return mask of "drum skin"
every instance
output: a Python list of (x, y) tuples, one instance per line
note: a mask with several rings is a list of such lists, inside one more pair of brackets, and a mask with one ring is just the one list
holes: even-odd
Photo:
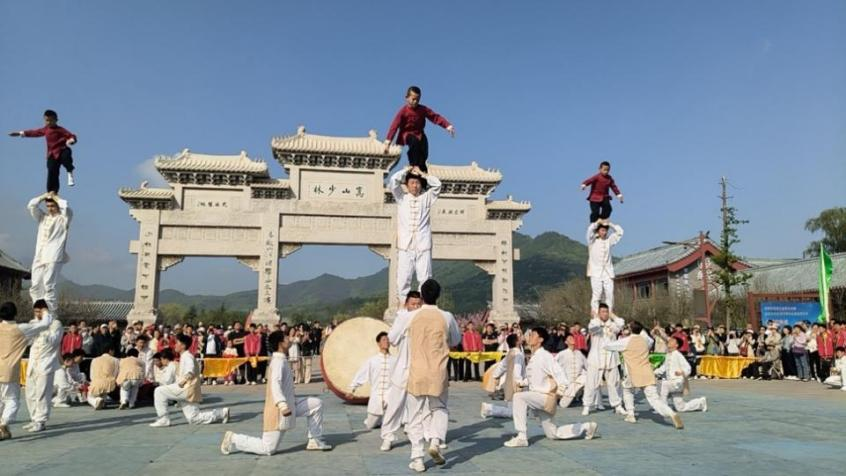
[(368, 382), (357, 389), (352, 400), (347, 397), (350, 383), (361, 366), (371, 357), (379, 352), (375, 337), (381, 332), (388, 332), (390, 328), (388, 324), (381, 320), (367, 317), (358, 317), (343, 322), (337, 326), (327, 338), (321, 353), (320, 363), (322, 375), (327, 387), (341, 399), (348, 403), (355, 404), (368, 404), (370, 386)]

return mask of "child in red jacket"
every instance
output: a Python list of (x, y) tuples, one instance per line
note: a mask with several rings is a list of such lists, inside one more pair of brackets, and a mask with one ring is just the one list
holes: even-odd
[(405, 99), (406, 103), (397, 113), (390, 126), (384, 143), (385, 147), (384, 151), (387, 154), (394, 137), (398, 130), (397, 145), (408, 145), (408, 153), (409, 165), (416, 166), (423, 172), (427, 172), (428, 141), (424, 131), (426, 119), (444, 128), (454, 137), (455, 133), (453, 125), (445, 118), (419, 102), (422, 93), (418, 86), (409, 86)]
[(8, 135), (15, 137), (45, 137), (47, 145), (47, 168), (48, 172), (47, 183), (47, 192), (58, 194), (60, 186), (59, 179), (60, 166), (64, 166), (68, 175), (68, 186), (75, 186), (73, 173), (74, 169), (72, 154), (69, 146), (76, 143), (77, 139), (76, 135), (62, 127), (57, 125), (58, 117), (56, 112), (48, 109), (44, 113), (45, 126), (41, 128), (12, 132)]
[(609, 188), (616, 194), (621, 203), (623, 203), (623, 196), (610, 175), (610, 163), (606, 161), (602, 161), (599, 168), (599, 173), (585, 180), (580, 186), (583, 191), (587, 186), (591, 187), (588, 199), (590, 206), (590, 223), (594, 223), (599, 219), (607, 219), (611, 216), (612, 208), (610, 203), (611, 197), (608, 192)]

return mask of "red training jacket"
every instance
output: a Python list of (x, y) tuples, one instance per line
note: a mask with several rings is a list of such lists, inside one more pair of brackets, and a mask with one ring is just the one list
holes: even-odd
[(46, 139), (48, 157), (58, 161), (62, 152), (67, 146), (66, 141), (72, 138), (75, 142), (77, 139), (76, 135), (58, 125), (53, 127), (45, 126), (38, 129), (32, 129), (23, 131), (25, 137), (40, 137), (44, 136)]
[(79, 333), (75, 334), (69, 333), (63, 336), (61, 344), (61, 354), (71, 353), (75, 350), (82, 348), (82, 337)]
[(481, 352), (483, 348), (481, 336), (478, 332), (472, 331), (464, 331), (462, 338), (462, 343), (463, 351), (468, 352)]
[(391, 142), (399, 129), (399, 135), (396, 142), (399, 145), (406, 145), (406, 135), (411, 134), (419, 139), (423, 136), (426, 119), (444, 128), (448, 128), (451, 124), (447, 119), (441, 116), (422, 104), (418, 104), (417, 108), (412, 108), (406, 104), (398, 111), (389, 128), (386, 139)]
[(621, 193), (615, 183), (614, 179), (609, 175), (603, 175), (600, 172), (584, 181), (582, 185), (591, 185), (590, 193), (587, 199), (592, 202), (602, 202), (607, 198), (611, 198), (608, 193), (609, 187), (616, 195), (620, 195)]

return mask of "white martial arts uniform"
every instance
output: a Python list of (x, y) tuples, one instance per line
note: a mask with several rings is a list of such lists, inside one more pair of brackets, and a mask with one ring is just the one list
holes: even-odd
[(404, 303), (411, 286), (412, 276), (416, 272), (417, 281), (420, 285), (432, 276), (432, 240), (430, 224), (430, 214), (432, 206), (437, 199), (441, 189), (441, 181), (436, 177), (428, 174), (425, 178), (428, 183), (427, 189), (415, 197), (403, 189), (403, 183), (408, 170), (404, 169), (395, 173), (390, 180), (390, 188), (397, 205), (397, 246), (398, 252), (397, 275), (397, 289), (400, 304)]
[[(512, 367), (512, 380), (518, 384), (525, 383), (526, 378), (525, 365), (525, 355), (521, 349), (514, 349), (508, 352), (513, 352)], [(486, 403), (483, 405), (485, 416), (496, 418), (513, 418), (513, 394), (512, 401), (508, 401), (505, 405), (493, 404)], [(508, 359), (507, 357), (500, 360), (493, 368), (490, 378), (497, 380), (505, 380), (507, 375), (507, 363)]]
[(555, 357), (556, 361), (564, 372), (569, 382), (561, 395), (559, 402), (560, 408), (567, 408), (575, 397), (582, 391), (587, 380), (587, 361), (584, 355), (581, 351), (568, 348), (558, 353)]
[(73, 214), (66, 201), (60, 198), (56, 199), (60, 212), (54, 216), (44, 212), (39, 206), (43, 196), (39, 196), (31, 200), (28, 204), (28, 210), (38, 224), (37, 238), (31, 273), (31, 280), (30, 295), (33, 302), (42, 299), (46, 301), (49, 311), (55, 313), (57, 308), (56, 284), (62, 265), (69, 260), (65, 250), (69, 227)]
[[(415, 395), (412, 391), (408, 391), (406, 397), (406, 410), (408, 418), (406, 429), (411, 446), (411, 460), (423, 457), (425, 440), (429, 440), (431, 445), (436, 446), (445, 441), (448, 427), (448, 387), (445, 385), (439, 396), (425, 395)], [(395, 377), (400, 369), (405, 369), (404, 375), (400, 376), (400, 380), (404, 378), (406, 382), (406, 390), (409, 386), (410, 356), (413, 351), (407, 333), (414, 324), (414, 319), (426, 313), (438, 312), (442, 315), (446, 328), (446, 348), (453, 348), (461, 342), (462, 335), (453, 315), (449, 312), (439, 309), (436, 305), (423, 305), (420, 309), (408, 315), (408, 319), (394, 321), (389, 337), (393, 334), (406, 334), (406, 338), (398, 356), (395, 372), (392, 376), (392, 385), (398, 384)], [(447, 375), (443, 374), (444, 382), (448, 381)], [(420, 351), (425, 353), (427, 348)]]
[(840, 388), (846, 391), (846, 356), (834, 360), (833, 373), (824, 382), (825, 384), (835, 388)]
[[(19, 406), (20, 392), (20, 360), (26, 346), (26, 341), (33, 339), (43, 331), (48, 329), (52, 322), (52, 317), (49, 313), (41, 320), (23, 324), (17, 324), (13, 321), (0, 321), (0, 341), (9, 343), (16, 342), (20, 346), (12, 349), (10, 345), (4, 344), (0, 349), (0, 365), (3, 369), (3, 374), (8, 373), (8, 378), (0, 377), (0, 425), (7, 425), (14, 423)], [(23, 340), (20, 340), (22, 334)]]
[[(634, 393), (639, 389), (643, 389), (644, 394), (649, 404), (656, 413), (666, 418), (674, 417), (675, 413), (660, 396), (655, 384), (634, 387), (628, 366), (626, 366), (626, 376), (623, 383), (623, 395), (626, 411), (629, 415), (634, 415)], [(635, 338), (644, 339), (648, 355), (648, 349), (651, 345), (650, 339), (647, 339), (642, 335), (622, 337), (616, 341), (604, 344), (603, 348), (609, 351), (618, 352), (622, 352), (626, 351), (630, 341)], [(650, 367), (649, 373), (653, 373)]]
[(262, 455), (271, 455), (279, 449), (279, 444), (284, 433), (295, 427), (296, 418), (306, 416), (308, 420), (308, 439), (322, 439), (323, 424), (322, 401), (317, 397), (295, 397), (293, 378), (286, 354), (279, 352), (274, 352), (271, 357), (267, 385), (269, 386), (271, 402), (266, 402), (265, 412), (269, 410), (268, 406), (272, 405), (272, 410), (277, 411), (281, 402), (289, 407), (292, 414), (286, 417), (279, 415), (277, 429), (263, 428), (262, 438), (252, 437), (242, 434), (233, 434), (231, 440), (232, 448), (239, 451)]
[(591, 319), (588, 326), (588, 331), (590, 335), (590, 349), (587, 359), (587, 375), (584, 389), (583, 406), (587, 408), (601, 401), (600, 385), (604, 377), (606, 383), (610, 405), (615, 408), (621, 404), (620, 389), (620, 376), (618, 368), (620, 362), (617, 353), (608, 351), (603, 348), (604, 344), (615, 341), (618, 335), (625, 325), (625, 321), (621, 318), (612, 315), (604, 322), (597, 317)]
[(222, 409), (217, 409), (201, 412), (197, 403), (188, 401), (187, 381), (201, 378), (194, 356), (188, 350), (180, 354), (180, 360), (176, 376), (176, 382), (171, 384), (159, 386), (154, 390), (154, 404), (158, 418), (169, 420), (168, 413), (168, 401), (178, 401), (189, 424), (210, 424), (222, 420), (224, 413)]
[(587, 269), (587, 275), (590, 279), (592, 292), (591, 305), (592, 311), (597, 312), (600, 296), (604, 293), (605, 302), (613, 312), (614, 288), (614, 279), (615, 275), (612, 260), (611, 248), (619, 242), (623, 235), (623, 229), (618, 224), (609, 224), (608, 234), (605, 239), (600, 239), (596, 234), (597, 223), (591, 223), (587, 230), (587, 239), (589, 254)]
[(388, 335), (390, 343), (397, 348), (397, 354), (390, 372), (389, 388), (386, 397), (386, 403), (381, 426), (380, 435), (383, 440), (395, 441), (397, 432), (407, 420), (406, 407), (408, 368), (409, 359), (408, 354), (408, 344), (405, 331), (412, 313), (404, 309), (399, 309)]
[(143, 363), (144, 369), (144, 380), (152, 383), (155, 379), (155, 373), (153, 361), (152, 357), (155, 353), (148, 347), (142, 351), (139, 351), (138, 359)]
[[(586, 433), (589, 425), (581, 424), (576, 424), (556, 426), (552, 419), (554, 415), (546, 411), (549, 399), (555, 399), (554, 394), (565, 387), (570, 383), (563, 370), (548, 351), (540, 347), (534, 350), (526, 368), (527, 391), (514, 393), (513, 402), (513, 421), (518, 438), (527, 440), (527, 422), (529, 410), (539, 418), (546, 437), (552, 439), (570, 439), (579, 437)], [(552, 409), (556, 404), (553, 400)]]
[(154, 380), (157, 385), (162, 386), (168, 385), (172, 384), (176, 382), (176, 365), (174, 362), (170, 362), (162, 368), (156, 367), (154, 365)]
[(666, 354), (663, 364), (654, 371), (656, 376), (665, 375), (665, 377), (660, 384), (660, 396), (663, 401), (667, 402), (669, 396), (672, 396), (673, 406), (677, 412), (690, 412), (704, 410), (706, 401), (705, 397), (696, 398), (686, 402), (683, 397), (685, 382), (691, 372), (691, 368), (686, 358), (677, 350)]
[(72, 368), (63, 366), (54, 373), (54, 385), (55, 395), (53, 399), (53, 404), (59, 403), (66, 404), (69, 400), (72, 402), (82, 402), (82, 398), (80, 390), (82, 382), (78, 382), (78, 375), (82, 375), (78, 372), (74, 374)]
[(351, 394), (364, 384), (370, 384), (370, 394), (367, 409), (368, 414), (364, 422), (365, 428), (372, 429), (380, 425), (387, 405), (387, 398), (390, 387), (390, 373), (396, 362), (396, 357), (388, 353), (380, 352), (367, 360), (359, 369), (349, 386)]
[[(54, 388), (54, 373), (61, 368), (60, 349), (63, 332), (63, 327), (60, 321), (54, 319), (47, 329), (38, 334), (32, 341), (27, 368), (26, 383), (26, 400), (31, 422), (45, 424), (50, 415)], [(34, 319), (31, 324), (38, 322)]]

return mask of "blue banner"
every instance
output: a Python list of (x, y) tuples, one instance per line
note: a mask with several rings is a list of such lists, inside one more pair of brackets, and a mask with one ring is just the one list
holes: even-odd
[(821, 307), (819, 301), (762, 301), (760, 303), (761, 317), (762, 325), (771, 320), (780, 327), (786, 325), (792, 326), (801, 321), (816, 322), (821, 312)]

